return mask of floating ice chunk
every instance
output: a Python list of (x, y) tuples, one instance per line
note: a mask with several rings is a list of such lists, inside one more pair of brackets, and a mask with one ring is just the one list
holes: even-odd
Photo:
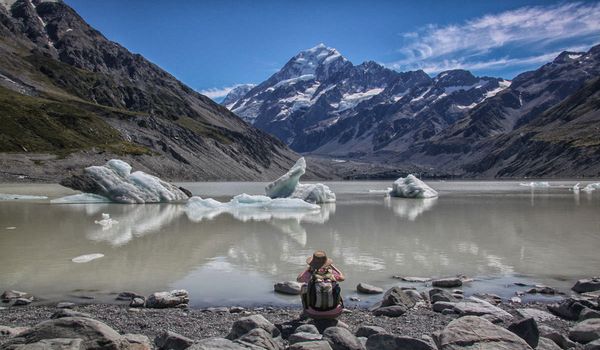
[(114, 224), (118, 224), (118, 221), (115, 220), (110, 218), (110, 215), (106, 213), (102, 213), (102, 218), (103, 219), (94, 221), (95, 224), (98, 224), (102, 226), (104, 231), (104, 229), (110, 229)]
[(10, 194), (6, 194), (0, 193), (0, 200), (8, 201), (11, 200), (39, 200), (46, 199), (49, 197), (45, 196), (31, 195)]
[(572, 188), (572, 191), (575, 193), (579, 193), (580, 191), (580, 183), (575, 184)]
[(600, 190), (600, 183), (592, 183), (587, 185), (582, 190), (588, 193), (590, 193), (594, 191), (595, 190)]
[(520, 186), (535, 188), (546, 188), (550, 187), (550, 186), (549, 182), (531, 182), (527, 183), (520, 183)]
[(131, 173), (132, 167), (127, 163), (121, 160), (116, 159), (112, 159), (102, 166), (91, 166), (85, 169), (83, 175), (76, 175), (71, 178), (63, 180), (61, 183), (69, 187), (86, 192), (91, 192), (106, 197), (115, 202), (124, 203), (136, 203), (140, 204), (147, 203), (180, 201), (188, 199), (188, 196), (180, 189), (176, 186), (162, 180), (157, 177), (138, 171)]
[(99, 253), (95, 253), (93, 254), (87, 254), (76, 257), (70, 260), (73, 262), (78, 263), (86, 263), (91, 261), (97, 259), (104, 257), (104, 254)]
[(438, 196), (438, 193), (433, 189), (417, 178), (414, 175), (410, 174), (406, 177), (397, 179), (393, 184), (392, 190), (390, 192), (390, 196), (394, 197), (409, 198), (433, 198)]
[(388, 187), (388, 188), (384, 190), (382, 189), (369, 189), (368, 192), (371, 193), (376, 193), (389, 194), (392, 190), (392, 188)]
[(56, 204), (73, 204), (102, 203), (110, 203), (111, 200), (103, 196), (98, 195), (90, 193), (83, 193), (81, 194), (71, 195), (51, 200), (51, 203)]
[(288, 172), (276, 180), (266, 186), (265, 191), (267, 196), (271, 198), (297, 198), (312, 203), (328, 203), (335, 202), (336, 198), (335, 194), (326, 185), (318, 183), (314, 184), (300, 184), (299, 180), (306, 170), (306, 163), (304, 157), (301, 157)]

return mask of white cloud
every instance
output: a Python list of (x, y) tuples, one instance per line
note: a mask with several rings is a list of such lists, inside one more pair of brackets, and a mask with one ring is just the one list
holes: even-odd
[[(549, 51), (555, 51), (560, 44), (566, 42), (585, 42), (591, 44), (600, 38), (600, 3), (567, 3), (551, 6), (523, 7), (518, 9), (476, 18), (463, 23), (444, 26), (429, 25), (419, 31), (400, 34), (407, 45), (399, 51), (405, 58), (387, 65), (399, 69), (403, 67), (412, 68), (416, 66), (429, 67), (456, 66), (473, 69), (491, 67), (543, 62), (551, 59)], [(482, 59), (503, 48), (511, 48), (510, 52), (530, 52), (531, 57), (520, 58)], [(431, 71), (439, 68), (430, 68)]]
[(219, 99), (224, 97), (235, 88), (239, 86), (245, 84), (234, 84), (236, 85), (226, 87), (218, 88), (211, 88), (198, 91), (199, 93), (208, 97), (212, 99)]

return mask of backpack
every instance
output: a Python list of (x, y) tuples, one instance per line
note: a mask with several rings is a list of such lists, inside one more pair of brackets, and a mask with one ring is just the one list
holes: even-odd
[(340, 288), (333, 274), (331, 267), (327, 266), (311, 272), (313, 273), (307, 287), (308, 291), (307, 295), (308, 301), (308, 306), (316, 310), (323, 311), (330, 310), (336, 308), (340, 302), (341, 297)]

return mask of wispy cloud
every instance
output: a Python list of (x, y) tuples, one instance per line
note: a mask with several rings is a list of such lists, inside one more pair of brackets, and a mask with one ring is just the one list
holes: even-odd
[(198, 91), (199, 93), (204, 95), (212, 99), (220, 99), (226, 96), (232, 90), (237, 87), (246, 84), (236, 84), (231, 86), (218, 88), (211, 88)]
[(405, 43), (404, 48), (399, 51), (403, 58), (387, 65), (397, 69), (408, 69), (421, 68), (430, 72), (456, 68), (477, 69), (504, 67), (546, 62), (556, 56), (558, 47), (567, 43), (587, 44), (587, 48), (600, 38), (600, 3), (568, 3), (550, 6), (524, 7), (518, 9), (476, 18), (463, 23), (444, 26), (429, 25), (416, 32), (402, 33), (401, 37)]

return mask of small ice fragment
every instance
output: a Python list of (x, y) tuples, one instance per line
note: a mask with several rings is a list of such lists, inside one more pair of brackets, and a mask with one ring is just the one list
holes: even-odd
[(384, 190), (380, 189), (369, 189), (368, 192), (371, 193), (378, 193), (389, 194), (391, 192), (392, 188), (389, 188), (388, 186), (388, 188)]
[(0, 193), (0, 200), (7, 200), (5, 201), (14, 200), (35, 200), (46, 199), (49, 198), (45, 196), (31, 195), (10, 194), (6, 194)]
[(575, 193), (579, 193), (580, 191), (580, 183), (575, 184), (572, 188), (572, 191)]
[(549, 182), (531, 182), (527, 183), (520, 183), (520, 186), (535, 188), (546, 188), (550, 187), (550, 186)]
[(111, 228), (113, 224), (118, 224), (118, 221), (110, 218), (110, 214), (106, 213), (102, 213), (102, 218), (103, 219), (94, 221), (95, 224), (98, 224), (102, 226), (104, 230), (105, 229), (109, 229)]
[(51, 204), (69, 204), (90, 203), (108, 203), (112, 201), (105, 197), (96, 194), (88, 193), (80, 193), (82, 194), (71, 195), (51, 200)]
[(12, 226), (8, 227), (5, 228), (8, 230), (13, 230), (17, 228), (13, 226)]
[(600, 183), (592, 183), (587, 185), (582, 190), (588, 193), (590, 193), (594, 191), (595, 190), (600, 190)]
[(104, 254), (98, 253), (94, 253), (92, 254), (87, 254), (76, 257), (70, 260), (73, 262), (78, 263), (86, 263), (91, 261), (97, 259), (104, 257)]
[(397, 179), (393, 184), (392, 190), (390, 192), (390, 196), (394, 197), (407, 198), (433, 198), (438, 196), (438, 192), (433, 189), (410, 173), (407, 177)]

